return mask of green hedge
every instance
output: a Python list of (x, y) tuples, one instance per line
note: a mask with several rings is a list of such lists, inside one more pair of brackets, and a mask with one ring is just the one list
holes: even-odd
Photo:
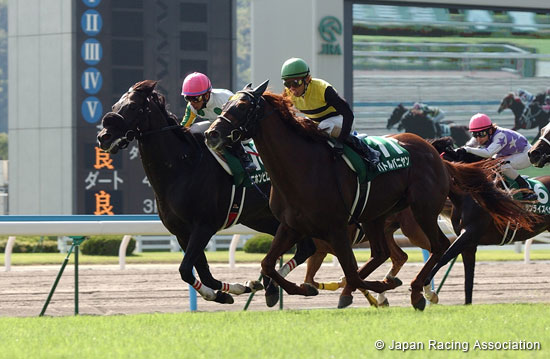
[[(119, 249), (122, 239), (120, 236), (105, 236), (101, 237), (97, 236), (93, 236), (88, 238), (84, 241), (80, 247), (83, 254), (92, 255), (99, 255), (118, 256), (119, 252)], [(126, 251), (127, 256), (131, 255), (135, 248), (136, 243), (133, 237), (128, 244)]]
[[(12, 253), (35, 253), (33, 252), (42, 253), (53, 253), (58, 252), (57, 241), (47, 240), (32, 242), (26, 242), (16, 239), (12, 249)], [(7, 240), (0, 239), (0, 253), (4, 253), (7, 244)]]
[[(271, 246), (273, 240), (273, 236), (266, 234), (257, 234), (247, 240), (242, 250), (246, 253), (264, 253), (264, 254), (268, 252)], [(295, 245), (286, 253), (295, 253)]]

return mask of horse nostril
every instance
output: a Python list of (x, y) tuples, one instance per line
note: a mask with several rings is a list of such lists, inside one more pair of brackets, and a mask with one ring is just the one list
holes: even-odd
[(111, 137), (111, 135), (107, 133), (102, 134), (98, 135), (98, 140), (99, 142), (103, 142), (108, 141)]
[(215, 130), (212, 130), (208, 132), (208, 137), (213, 140), (216, 140), (220, 138), (220, 134), (219, 132)]

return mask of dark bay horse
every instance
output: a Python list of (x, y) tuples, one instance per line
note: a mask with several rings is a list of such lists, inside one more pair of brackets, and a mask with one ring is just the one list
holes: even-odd
[[(298, 286), (282, 277), (275, 269), (277, 258), (294, 244), (308, 237), (318, 238), (328, 242), (339, 261), (350, 289), (371, 290), (379, 292), (395, 288), (397, 284), (393, 280), (377, 281), (365, 281), (366, 276), (383, 263), (390, 254), (384, 235), (384, 224), (388, 216), (410, 206), (416, 221), (429, 240), (432, 254), (412, 283), (411, 304), (418, 309), (425, 309), (425, 299), (421, 292), (426, 278), (450, 243), (438, 226), (438, 218), (449, 192), (459, 192), (461, 187), (472, 193), (481, 204), (493, 213), (495, 222), (505, 226), (505, 219), (519, 218), (521, 225), (528, 226), (527, 220), (523, 220), (524, 209), (495, 187), (488, 177), (492, 170), (473, 165), (458, 165), (443, 161), (433, 146), (414, 134), (401, 134), (391, 137), (409, 152), (411, 166), (379, 175), (369, 185), (369, 199), (364, 210), (357, 219), (362, 225), (371, 247), (371, 259), (358, 270), (349, 238), (350, 209), (356, 194), (357, 176), (327, 144), (327, 136), (313, 121), (296, 117), (289, 99), (272, 93), (265, 93), (267, 81), (254, 89), (249, 85), (239, 92), (224, 106), (222, 113), (206, 132), (207, 144), (215, 150), (242, 138), (253, 138), (272, 181), (270, 207), (281, 223), (269, 251), (262, 262), (262, 273), (276, 282), (289, 294), (312, 295), (308, 285)], [(479, 184), (481, 177), (486, 181)]]
[(528, 153), (531, 163), (536, 167), (542, 168), (543, 167), (550, 162), (550, 124), (547, 124), (541, 131), (540, 136), (537, 142), (531, 148)]
[[(176, 117), (167, 111), (164, 96), (155, 91), (156, 81), (144, 80), (131, 87), (102, 119), (103, 128), (98, 135), (98, 142), (102, 149), (113, 154), (126, 147), (133, 138), (137, 138), (143, 167), (155, 193), (160, 218), (168, 230), (177, 237), (179, 243), (185, 254), (179, 269), (182, 279), (194, 287), (204, 299), (230, 304), (234, 301), (229, 293), (236, 294), (249, 293), (262, 287), (256, 282), (242, 284), (222, 282), (212, 277), (204, 250), (212, 236), (223, 227), (228, 218), (233, 190), (233, 179), (218, 163), (204, 143), (204, 133), (193, 132), (178, 125)], [(256, 189), (244, 189), (244, 198), (238, 222), (256, 230), (274, 235), (280, 223), (270, 211), (267, 198)], [(315, 251), (312, 240), (307, 240), (298, 247), (294, 261), (298, 264), (302, 263)], [(257, 184), (264, 193), (270, 193), (270, 182)], [(192, 271), (194, 266), (202, 283), (195, 278)]]
[(540, 134), (541, 129), (548, 123), (550, 115), (543, 111), (540, 103), (534, 100), (530, 105), (526, 107), (519, 97), (510, 91), (502, 100), (497, 111), (499, 113), (506, 109), (510, 109), (514, 115), (514, 125), (512, 130), (539, 128), (539, 132), (532, 141), (532, 145), (536, 142)]
[[(504, 228), (499, 228), (494, 222), (489, 211), (483, 208), (469, 195), (456, 195), (452, 202), (455, 206), (454, 213), (459, 215), (455, 218), (456, 232), (458, 236), (455, 242), (451, 245), (426, 279), (425, 284), (429, 283), (439, 269), (459, 254), (462, 254), (465, 276), (465, 304), (471, 304), (474, 280), (475, 264), (475, 258), (478, 245), (501, 245), (519, 241), (524, 241), (550, 229), (550, 213), (545, 215), (534, 215), (530, 213), (534, 224), (530, 229), (522, 228), (515, 230), (516, 226), (513, 221)], [(448, 138), (434, 140), (433, 144), (439, 152), (443, 154), (443, 158), (452, 161), (477, 162), (487, 160), (472, 154), (454, 151), (452, 139)], [(550, 189), (550, 176), (542, 176), (534, 178)], [(539, 202), (548, 204), (549, 198), (545, 195), (539, 193)], [(527, 204), (528, 208), (533, 209), (533, 205)]]
[[(401, 104), (399, 104), (392, 112), (391, 116), (388, 119), (386, 129), (390, 129), (397, 124), (398, 126), (398, 130), (416, 134), (425, 139), (430, 139), (450, 135), (458, 146), (464, 145), (471, 137), (468, 130), (468, 127), (455, 124), (449, 121), (444, 121), (434, 124), (439, 127), (439, 133), (437, 133), (432, 120), (426, 116), (414, 114)], [(445, 135), (445, 131), (450, 132)]]

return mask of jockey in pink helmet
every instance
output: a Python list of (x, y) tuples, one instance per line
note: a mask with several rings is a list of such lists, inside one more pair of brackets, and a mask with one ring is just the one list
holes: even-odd
[[(520, 188), (529, 189), (529, 185), (517, 170), (525, 169), (531, 165), (528, 155), (528, 152), (531, 146), (525, 137), (516, 131), (496, 126), (486, 114), (478, 113), (471, 117), (469, 124), (469, 129), (473, 136), (471, 140), (464, 146), (464, 150), (475, 155), (486, 158), (492, 157), (506, 159), (501, 166), (502, 174), (508, 178), (517, 182)], [(534, 200), (538, 197), (531, 191), (525, 191), (523, 199), (529, 200)]]
[[(190, 127), (197, 122), (196, 120), (213, 122), (222, 111), (223, 106), (233, 94), (231, 91), (224, 89), (213, 89), (210, 79), (204, 74), (197, 72), (193, 72), (185, 77), (182, 86), (182, 90), (181, 94), (187, 102), (186, 111), (182, 121), (181, 125), (185, 127)], [(254, 172), (256, 167), (247, 154), (241, 144), (238, 143), (227, 148), (229, 152), (239, 159), (247, 172)]]

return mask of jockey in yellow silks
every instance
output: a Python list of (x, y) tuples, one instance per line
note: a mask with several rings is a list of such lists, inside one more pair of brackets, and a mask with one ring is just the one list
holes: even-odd
[(379, 160), (379, 152), (371, 148), (361, 140), (352, 134), (354, 118), (353, 113), (349, 105), (336, 91), (329, 83), (321, 79), (311, 78), (309, 66), (302, 58), (289, 58), (283, 65), (281, 71), (281, 77), (284, 81), (285, 90), (283, 95), (290, 98), (296, 108), (312, 120), (318, 123), (319, 128), (323, 130), (336, 140), (335, 149), (341, 151), (343, 142), (347, 144), (359, 153), (371, 168), (375, 168)]

